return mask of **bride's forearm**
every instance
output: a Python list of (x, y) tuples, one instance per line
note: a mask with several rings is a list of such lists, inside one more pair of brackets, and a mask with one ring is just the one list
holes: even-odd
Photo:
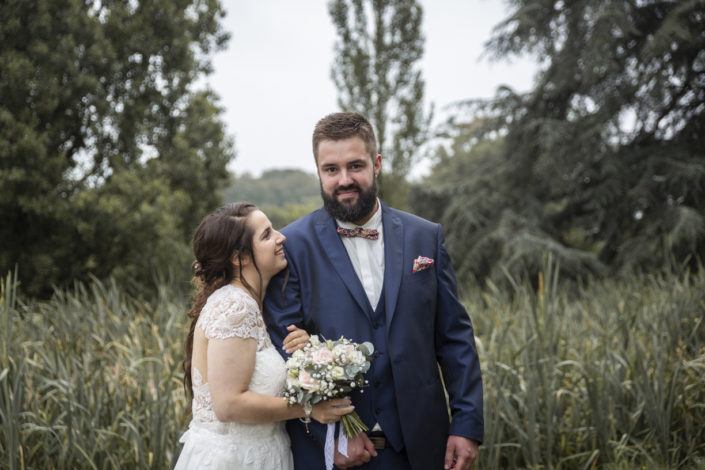
[(254, 339), (230, 338), (223, 340), (210, 340), (208, 344), (208, 372), (206, 380), (210, 385), (213, 408), (217, 418), (224, 422), (259, 423), (281, 421), (305, 416), (302, 406), (289, 406), (284, 398), (254, 392), (249, 389), (255, 367), (257, 350), (257, 344)]
[(225, 422), (256, 423), (273, 422), (303, 417), (305, 413), (301, 405), (295, 405), (289, 406), (284, 398), (261, 394), (247, 390), (241, 393), (233, 394), (226, 398), (218, 400), (214, 398), (213, 403), (214, 411), (218, 420)]

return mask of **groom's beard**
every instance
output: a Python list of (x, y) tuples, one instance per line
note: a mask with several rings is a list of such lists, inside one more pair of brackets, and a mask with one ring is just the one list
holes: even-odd
[[(326, 211), (334, 218), (346, 222), (355, 222), (364, 219), (371, 213), (375, 206), (377, 195), (376, 177), (371, 186), (366, 190), (362, 190), (358, 184), (354, 183), (352, 185), (337, 187), (332, 195), (328, 195), (321, 186), (321, 195)], [(352, 189), (358, 192), (357, 201), (351, 205), (343, 204), (337, 200), (337, 195), (341, 192), (347, 191)]]

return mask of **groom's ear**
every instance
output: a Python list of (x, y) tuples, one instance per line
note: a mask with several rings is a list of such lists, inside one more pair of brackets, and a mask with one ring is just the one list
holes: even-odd
[(378, 177), (379, 173), (381, 169), (382, 162), (382, 158), (381, 154), (379, 154), (374, 158), (372, 159), (373, 167), (373, 169), (375, 177)]

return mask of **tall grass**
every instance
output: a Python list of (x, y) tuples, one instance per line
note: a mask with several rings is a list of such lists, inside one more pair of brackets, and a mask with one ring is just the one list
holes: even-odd
[(485, 393), (485, 437), (477, 468), (544, 468), (567, 469), (609, 468), (705, 468), (705, 275), (679, 276), (647, 276), (620, 282), (608, 281), (597, 283), (575, 295), (560, 288), (558, 270), (551, 264), (538, 281), (538, 291), (525, 285), (514, 285), (514, 292), (506, 293), (496, 290), (467, 296), (467, 305), (479, 338)]
[(80, 285), (70, 292), (57, 292), (51, 301), (23, 305), (17, 302), (15, 291), (17, 283), (8, 277), (2, 288), (2, 372), (0, 382), (0, 456), (0, 469), (39, 468), (43, 469), (170, 468), (178, 449), (177, 441), (187, 422), (186, 410), (187, 402), (181, 383), (180, 362), (182, 358), (183, 329), (186, 303), (183, 296), (162, 288), (152, 303), (143, 303), (123, 294), (115, 285), (96, 282), (87, 287)]
[[(532, 468), (577, 469), (604, 468), (705, 468), (705, 274), (642, 277), (627, 281), (595, 283), (575, 296), (560, 288), (558, 271), (550, 263), (535, 290), (526, 285), (516, 285), (513, 292), (465, 290), (466, 303), (478, 336), (485, 391), (485, 437), (476, 469)], [(150, 301), (135, 300), (114, 284), (96, 282), (67, 291), (58, 291), (51, 301), (22, 303), (17, 294), (18, 281), (9, 275), (0, 288), (0, 469), (56, 469), (171, 468), (179, 451), (178, 438), (188, 424), (187, 401), (180, 381), (187, 302), (185, 291), (165, 282)]]

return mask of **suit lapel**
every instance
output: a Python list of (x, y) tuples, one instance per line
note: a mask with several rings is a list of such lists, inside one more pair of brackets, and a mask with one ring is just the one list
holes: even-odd
[(361, 309), (369, 318), (370, 314), (366, 294), (355, 272), (346, 250), (336, 230), (336, 225), (334, 219), (327, 214), (326, 210), (321, 209), (315, 225), (316, 235), (323, 248), (322, 251), (329, 260), (346, 287)]
[(386, 323), (388, 329), (392, 321), (399, 293), (402, 275), (403, 265), (403, 227), (400, 219), (391, 213), (386, 205), (382, 204), (382, 208), (385, 248), (385, 269), (384, 278)]

